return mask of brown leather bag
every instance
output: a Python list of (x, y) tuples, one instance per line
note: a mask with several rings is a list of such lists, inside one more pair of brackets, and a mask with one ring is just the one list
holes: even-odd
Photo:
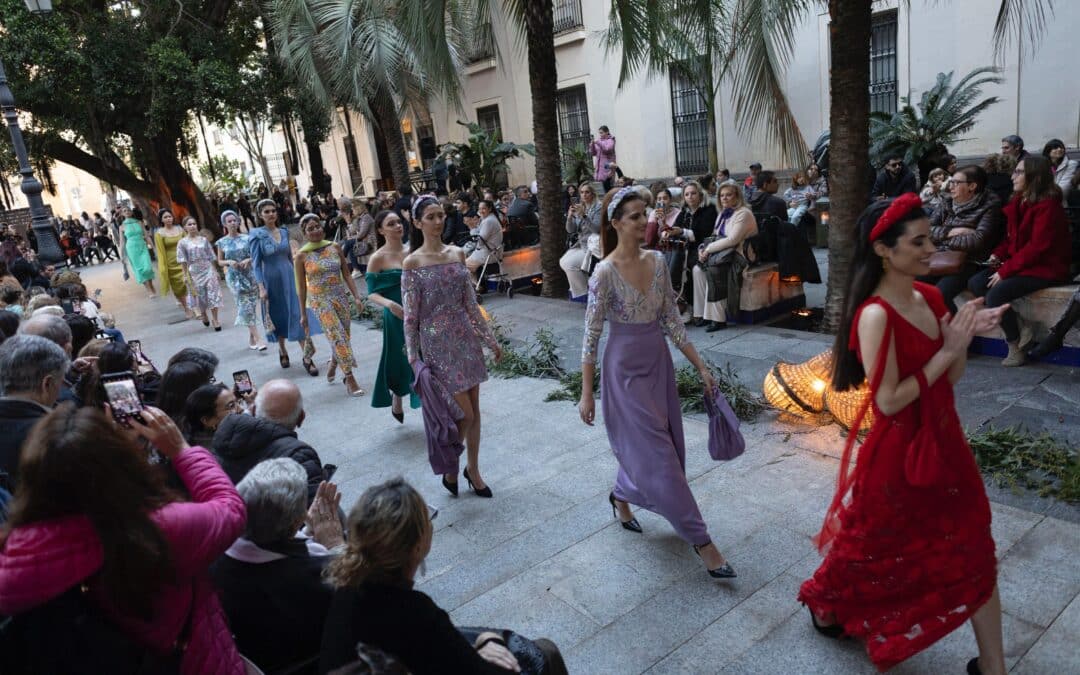
[(931, 256), (930, 261), (930, 276), (945, 276), (959, 274), (967, 262), (967, 252), (947, 249), (935, 251)]

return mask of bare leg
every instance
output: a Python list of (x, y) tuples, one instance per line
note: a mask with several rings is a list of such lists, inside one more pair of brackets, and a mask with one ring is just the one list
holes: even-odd
[[(455, 401), (464, 413), (462, 419), (457, 422), (459, 438), (465, 438), (467, 449), (473, 447), (469, 441), (476, 418), (472, 402), (471, 391), (461, 392), (453, 395)], [(448, 483), (457, 483), (457, 475), (445, 474), (444, 477)], [(471, 465), (472, 450), (468, 450), (467, 456), (468, 460), (467, 466)], [(477, 484), (475, 476), (473, 478), (475, 484)], [(471, 470), (469, 475), (472, 476)]]
[(481, 477), (479, 463), (479, 455), (481, 432), (481, 417), (479, 407), (479, 384), (467, 391), (474, 414), (474, 421), (469, 429), (466, 437), (467, 463), (470, 477), (477, 488), (482, 490), (486, 485)]
[(220, 327), (219, 314), (219, 309), (215, 307), (210, 309), (210, 311), (212, 318), (212, 325), (216, 328)]
[(402, 397), (396, 394), (392, 394), (392, 411), (395, 413), (400, 414), (403, 412), (403, 408)]
[(1003, 650), (1002, 623), (1002, 614), (1000, 598), (996, 585), (991, 598), (971, 617), (971, 624), (974, 631), (979, 651), (979, 668), (984, 675), (1004, 675), (1007, 671)]
[(144, 286), (147, 290), (151, 298), (156, 297), (156, 291), (154, 287), (153, 280), (149, 280), (143, 283)]
[(278, 336), (277, 341), (279, 350), (279, 354), (287, 356), (288, 355), (286, 347), (286, 341), (284, 337)]

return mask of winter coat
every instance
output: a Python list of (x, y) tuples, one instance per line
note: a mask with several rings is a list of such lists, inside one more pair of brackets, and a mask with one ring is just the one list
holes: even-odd
[(272, 421), (245, 414), (230, 414), (222, 421), (214, 435), (213, 450), (222, 467), (234, 484), (239, 483), (253, 467), (264, 460), (285, 457), (295, 460), (305, 469), (308, 477), (308, 504), (312, 503), (319, 484), (326, 479), (322, 463), (316, 451), (308, 444), (298, 439), (296, 432)]
[(0, 487), (4, 487), (13, 492), (17, 481), (17, 472), (21, 451), (21, 447), (34, 424), (50, 412), (45, 407), (33, 401), (14, 398), (0, 398)]
[[(90, 580), (90, 595), (128, 636), (164, 653), (170, 650), (190, 620), (189, 642), (182, 656), (180, 672), (184, 675), (242, 675), (246, 673), (207, 571), (211, 563), (231, 545), (244, 530), (246, 514), (244, 502), (207, 449), (189, 447), (173, 460), (172, 464), (191, 494), (192, 502), (173, 502), (153, 512), (150, 517), (167, 540), (176, 581), (157, 590), (150, 620), (129, 616), (112, 606), (98, 580)], [(103, 565), (103, 549), (95, 529), (86, 515), (71, 515), (17, 527), (9, 533), (0, 552), (0, 614), (13, 615), (41, 606), (96, 574)]]
[(788, 216), (787, 203), (781, 198), (762, 190), (757, 190), (750, 199), (747, 205), (756, 217), (760, 214), (764, 214), (768, 216), (776, 216), (782, 222), (788, 222)]
[[(984, 261), (999, 242), (1005, 231), (1005, 218), (997, 195), (985, 189), (966, 204), (955, 205), (951, 198), (946, 198), (931, 217), (931, 238), (935, 244), (953, 250), (966, 251), (972, 261)], [(972, 234), (959, 235), (950, 238), (948, 234), (953, 228), (968, 228), (976, 231)]]
[(602, 182), (608, 178), (612, 173), (610, 165), (616, 163), (615, 140), (614, 136), (591, 141), (588, 147), (590, 153), (594, 158), (595, 169), (594, 178), (597, 181)]
[(1065, 212), (1059, 199), (1048, 197), (1033, 203), (1025, 201), (1018, 193), (1004, 208), (1006, 223), (1006, 236), (992, 252), (1003, 262), (997, 272), (1002, 279), (1014, 276), (1026, 276), (1062, 282), (1068, 278), (1071, 255), (1071, 237)]
[(1078, 169), (1078, 161), (1065, 157), (1059, 166), (1051, 166), (1055, 182), (1065, 195), (1068, 191), (1073, 177)]
[(884, 169), (879, 172), (872, 189), (872, 200), (882, 196), (893, 198), (905, 193), (918, 193), (915, 176), (907, 166), (903, 166), (900, 173), (896, 176)]

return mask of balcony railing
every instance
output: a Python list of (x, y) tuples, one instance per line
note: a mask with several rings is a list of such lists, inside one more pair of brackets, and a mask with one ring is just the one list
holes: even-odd
[(554, 33), (557, 35), (582, 28), (583, 24), (581, 0), (554, 0)]
[(471, 64), (492, 59), (495, 55), (494, 43), (490, 28), (486, 30), (478, 32), (476, 43), (473, 48), (466, 56), (466, 60), (467, 64)]

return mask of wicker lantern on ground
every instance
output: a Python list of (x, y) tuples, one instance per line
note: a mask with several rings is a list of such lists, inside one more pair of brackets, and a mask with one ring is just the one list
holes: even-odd
[(776, 364), (767, 375), (763, 384), (764, 396), (773, 407), (799, 417), (806, 417), (821, 412), (824, 408), (826, 391), (828, 387), (832, 365), (832, 351), (826, 351), (803, 363), (793, 364), (782, 362)]
[[(841, 392), (830, 389), (826, 395), (826, 405), (829, 411), (839, 423), (847, 429), (851, 429), (860, 410), (867, 402), (871, 392), (865, 380), (859, 387)], [(855, 431), (868, 431), (873, 424), (874, 416), (872, 406), (867, 409), (859, 428)]]

